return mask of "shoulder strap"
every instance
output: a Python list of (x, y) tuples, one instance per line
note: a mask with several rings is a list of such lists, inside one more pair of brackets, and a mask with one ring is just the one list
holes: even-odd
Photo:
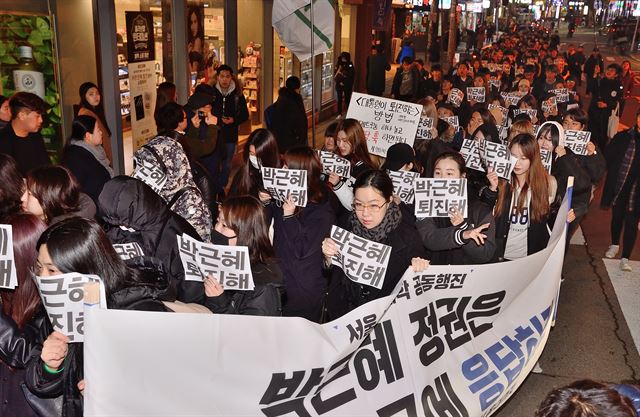
[(148, 144), (143, 145), (141, 149), (144, 149), (150, 152), (156, 160), (156, 161), (161, 167), (163, 171), (163, 172), (167, 173), (167, 168), (162, 158), (159, 154), (150, 143), (146, 143)]
[(188, 191), (191, 189), (198, 190), (196, 187), (192, 186), (185, 186), (176, 192), (168, 203), (167, 208), (171, 209), (176, 202)]

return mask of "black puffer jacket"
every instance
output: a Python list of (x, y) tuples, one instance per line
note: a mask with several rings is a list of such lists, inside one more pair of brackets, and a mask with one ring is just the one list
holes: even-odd
[[(83, 371), (83, 343), (70, 343), (68, 347), (68, 352), (61, 367), (63, 368), (62, 372), (54, 375), (45, 371), (40, 357), (42, 350), (42, 344), (37, 345), (31, 352), (30, 358), (25, 375), (25, 382), (30, 391), (41, 398), (55, 398), (63, 394), (62, 417), (75, 417), (83, 415), (83, 396), (76, 385), (84, 378)], [(108, 307), (112, 309), (166, 312), (169, 311), (160, 300), (162, 296), (166, 291), (166, 278), (155, 273), (156, 267), (155, 263), (147, 259), (142, 259), (137, 263), (129, 264), (138, 271), (125, 287), (112, 294), (107, 294)]]
[[(145, 255), (159, 259), (163, 264), (169, 280), (169, 289), (164, 299), (200, 303), (204, 303), (204, 288), (202, 283), (184, 280), (184, 271), (179, 254), (177, 236), (184, 233), (200, 241), (199, 235), (191, 225), (180, 216), (168, 209), (164, 200), (143, 182), (131, 177), (118, 176), (106, 183), (99, 199), (99, 216), (104, 223), (106, 232), (112, 243), (122, 243), (137, 242), (141, 247)], [(119, 227), (124, 225), (128, 230)]]

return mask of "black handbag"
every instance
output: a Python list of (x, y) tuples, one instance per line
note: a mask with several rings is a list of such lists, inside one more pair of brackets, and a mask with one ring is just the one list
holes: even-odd
[(20, 385), (26, 400), (36, 414), (40, 417), (57, 417), (62, 415), (63, 395), (53, 398), (41, 398), (31, 392), (23, 381)]

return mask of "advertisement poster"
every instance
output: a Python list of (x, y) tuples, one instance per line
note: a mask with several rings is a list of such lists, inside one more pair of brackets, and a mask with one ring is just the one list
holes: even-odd
[(126, 20), (128, 68), (130, 96), (130, 104), (131, 126), (133, 138), (133, 152), (137, 150), (156, 135), (156, 125), (153, 115), (156, 96), (156, 81), (155, 58), (152, 12), (125, 12)]
[(50, 15), (36, 15), (6, 14), (2, 13), (0, 17), (0, 64), (1, 94), (8, 97), (17, 91), (27, 91), (38, 95), (49, 105), (41, 131), (44, 138), (47, 149), (50, 153), (57, 153), (62, 147), (62, 125), (60, 99), (60, 89), (56, 78), (57, 69), (56, 52)]
[(187, 48), (189, 68), (190, 72), (196, 75), (203, 70), (204, 66), (204, 5), (200, 2), (188, 2), (187, 19)]

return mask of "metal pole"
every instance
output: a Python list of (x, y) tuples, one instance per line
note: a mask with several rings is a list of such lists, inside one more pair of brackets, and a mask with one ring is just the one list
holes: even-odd
[(640, 16), (638, 16), (636, 20), (636, 23), (634, 33), (632, 40), (632, 44), (630, 49), (632, 53), (636, 48), (636, 39), (638, 28), (638, 24), (640, 21)]
[[(495, 34), (496, 38), (498, 37), (499, 27), (499, 12), (501, 8), (501, 0), (497, 0), (497, 6), (495, 10), (495, 27), (496, 25)], [(491, 42), (494, 40), (490, 39), (490, 43)]]
[(315, 117), (316, 109), (315, 90), (316, 90), (314, 86), (315, 82), (315, 59), (314, 36), (314, 13), (313, 0), (310, 0), (311, 39), (311, 83), (312, 115), (312, 147), (315, 148), (316, 144), (316, 137), (315, 132), (316, 128)]

